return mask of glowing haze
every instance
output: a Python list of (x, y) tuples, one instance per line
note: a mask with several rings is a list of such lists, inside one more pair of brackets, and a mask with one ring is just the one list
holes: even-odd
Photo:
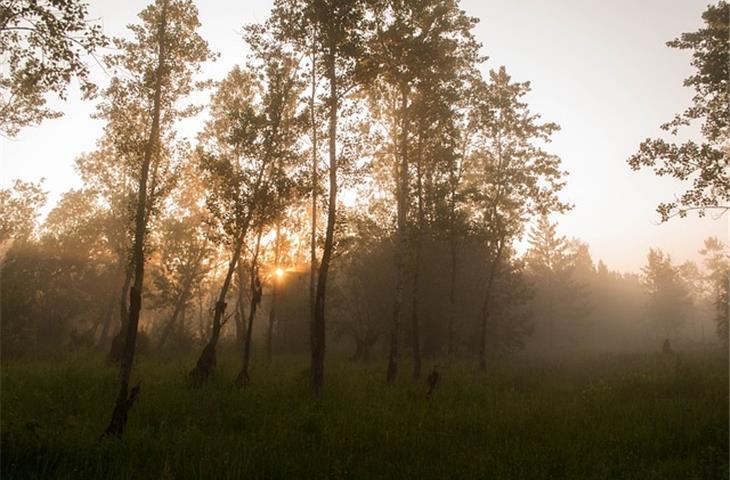
[[(691, 73), (689, 53), (666, 48), (665, 42), (684, 32), (699, 29), (706, 2), (699, 0), (668, 1), (654, 0), (605, 2), (601, 0), (464, 0), (461, 7), (470, 15), (482, 19), (475, 32), (489, 58), (483, 70), (505, 65), (515, 81), (531, 81), (533, 90), (528, 99), (533, 111), (562, 126), (549, 149), (560, 156), (569, 175), (563, 198), (576, 206), (569, 214), (558, 217), (560, 233), (589, 242), (594, 260), (603, 259), (613, 270), (638, 271), (650, 247), (661, 247), (679, 261), (696, 258), (703, 239), (714, 234), (727, 242), (729, 232), (728, 215), (718, 219), (694, 217), (659, 225), (656, 204), (682, 192), (682, 185), (672, 180), (658, 178), (648, 171), (632, 172), (625, 162), (644, 138), (658, 135), (660, 125), (688, 106), (693, 91), (683, 87), (681, 81)], [(81, 185), (72, 167), (76, 155), (93, 149), (101, 131), (101, 123), (90, 118), (94, 105), (80, 100), (77, 91), (71, 91), (67, 102), (53, 101), (53, 105), (66, 113), (63, 118), (44, 122), (41, 126), (23, 130), (15, 140), (0, 139), (0, 186), (7, 187), (15, 177), (33, 181), (45, 176), (45, 188), (50, 191), (49, 209), (63, 192)], [(203, 35), (222, 57), (205, 71), (210, 78), (221, 79), (234, 64), (244, 62), (245, 47), (240, 37), (241, 25), (266, 19), (272, 3), (258, 0), (250, 2), (198, 2)], [(100, 1), (90, 3), (91, 18), (100, 18), (108, 36), (127, 36), (125, 26), (136, 21), (136, 15), (148, 2), (140, 0), (122, 2)], [(202, 118), (181, 126), (184, 134), (192, 137), (200, 126)], [(109, 79), (101, 69), (95, 66), (94, 79), (102, 84)]]

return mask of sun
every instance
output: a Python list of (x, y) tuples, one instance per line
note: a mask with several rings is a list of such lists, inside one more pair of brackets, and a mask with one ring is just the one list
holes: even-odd
[(284, 276), (285, 272), (282, 268), (276, 268), (275, 272), (274, 272), (277, 278), (281, 278)]

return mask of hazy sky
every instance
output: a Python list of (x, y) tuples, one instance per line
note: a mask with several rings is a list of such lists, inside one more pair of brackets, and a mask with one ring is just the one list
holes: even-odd
[[(551, 0), (462, 0), (462, 7), (468, 14), (482, 19), (475, 32), (489, 58), (484, 70), (504, 65), (516, 81), (531, 80), (533, 90), (528, 99), (533, 111), (562, 126), (549, 150), (560, 156), (570, 174), (563, 198), (576, 206), (573, 211), (558, 218), (561, 233), (589, 242), (594, 260), (603, 259), (613, 270), (638, 271), (650, 247), (661, 247), (677, 260), (696, 259), (704, 238), (714, 234), (727, 242), (729, 231), (727, 214), (719, 220), (690, 218), (659, 225), (655, 205), (682, 192), (682, 186), (671, 180), (658, 178), (648, 171), (632, 172), (625, 162), (645, 137), (659, 135), (659, 126), (688, 105), (693, 91), (682, 86), (682, 80), (691, 73), (689, 53), (668, 49), (664, 43), (682, 32), (698, 29), (706, 2), (697, 0)], [(53, 102), (66, 116), (23, 131), (15, 140), (0, 139), (0, 186), (8, 186), (15, 177), (33, 181), (45, 176), (45, 188), (51, 192), (49, 205), (53, 205), (63, 191), (81, 185), (73, 169), (73, 160), (79, 153), (92, 150), (101, 132), (101, 124), (88, 116), (94, 111), (93, 104), (80, 101), (74, 90), (66, 103)], [(221, 79), (232, 65), (243, 62), (244, 47), (239, 35), (243, 24), (267, 18), (271, 2), (254, 0), (249, 2), (198, 2), (203, 35), (222, 58), (205, 70), (210, 78)], [(136, 15), (148, 2), (140, 0), (91, 2), (91, 17), (101, 18), (108, 36), (126, 35), (125, 25), (136, 21)], [(93, 77), (101, 84), (109, 79), (96, 67)], [(196, 132), (199, 123), (185, 125), (188, 135)]]

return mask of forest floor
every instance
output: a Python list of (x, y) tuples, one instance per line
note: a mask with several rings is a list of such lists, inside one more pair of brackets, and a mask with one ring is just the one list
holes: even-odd
[(728, 357), (707, 353), (674, 357), (657, 354), (594, 357), (574, 363), (510, 357), (494, 362), (487, 373), (478, 372), (472, 364), (456, 363), (441, 370), (442, 381), (431, 401), (426, 398), (426, 381), (414, 382), (405, 363), (396, 386), (385, 387), (383, 364), (359, 364), (328, 358), (324, 396), (319, 402), (309, 396), (306, 358), (276, 360), (271, 366), (254, 361), (251, 387), (244, 392), (231, 388), (238, 364), (234, 356), (223, 357), (217, 374), (206, 387), (194, 391), (185, 386), (184, 376), (194, 363), (194, 356), (162, 359), (141, 357), (133, 376), (141, 381), (141, 394), (133, 408), (123, 440), (98, 440), (108, 421), (117, 388), (117, 369), (105, 364), (101, 355), (79, 353), (62, 357), (9, 360), (2, 363), (1, 419), (1, 479), (25, 478), (298, 479), (412, 479), (722, 479), (728, 479)]

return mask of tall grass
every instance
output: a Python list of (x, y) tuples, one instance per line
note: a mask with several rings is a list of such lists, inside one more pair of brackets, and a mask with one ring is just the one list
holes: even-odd
[(605, 479), (728, 479), (728, 358), (709, 354), (681, 359), (656, 355), (593, 358), (573, 363), (513, 357), (492, 364), (488, 373), (480, 373), (470, 364), (456, 363), (441, 370), (442, 382), (432, 400), (425, 399), (426, 383), (411, 381), (405, 366), (399, 383), (388, 388), (384, 382), (384, 365), (361, 365), (331, 358), (328, 363), (324, 396), (319, 402), (310, 397), (305, 359), (282, 359), (269, 366), (254, 362), (251, 388), (244, 392), (231, 388), (238, 364), (235, 357), (223, 357), (216, 376), (203, 389), (191, 390), (183, 382), (194, 358), (140, 359), (135, 371), (143, 390), (131, 413), (123, 440), (99, 440), (110, 414), (116, 389), (116, 369), (105, 365), (100, 355), (80, 354), (62, 357), (4, 362), (2, 369), (1, 423), (2, 440), (2, 478), (238, 479), (376, 478)]

